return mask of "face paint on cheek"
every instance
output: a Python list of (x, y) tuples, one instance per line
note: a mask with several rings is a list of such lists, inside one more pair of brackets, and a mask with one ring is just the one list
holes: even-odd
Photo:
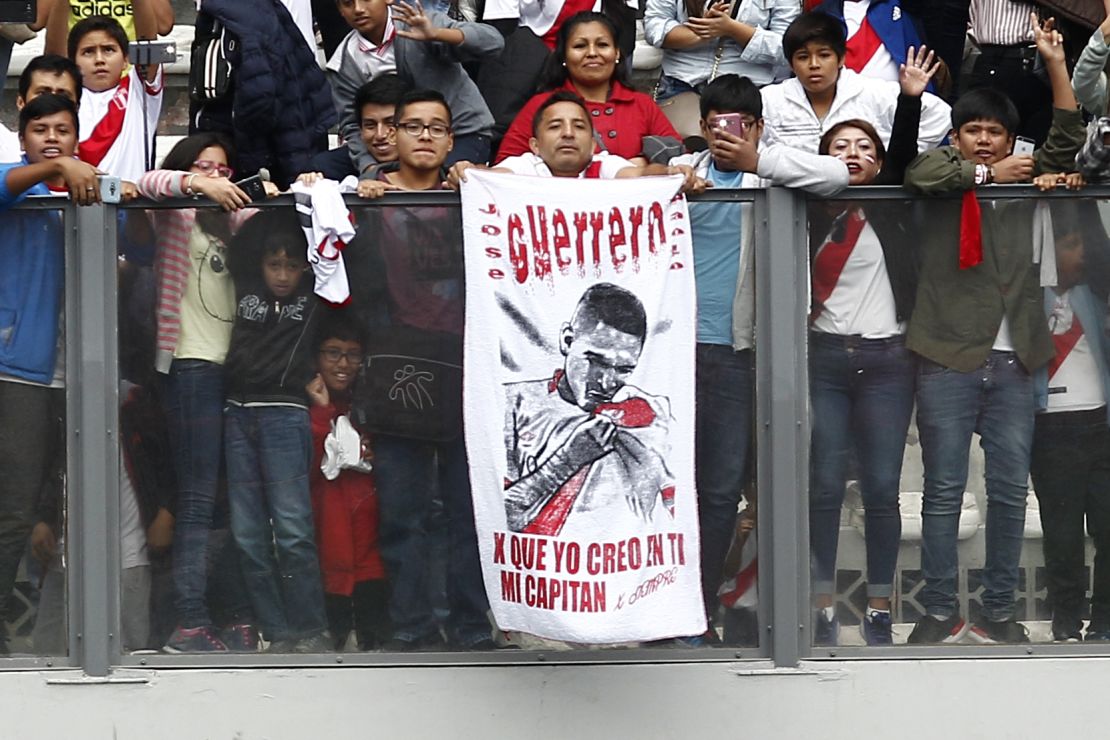
[(863, 156), (865, 160), (866, 161), (871, 164), (875, 164), (876, 160), (874, 156), (867, 154)]

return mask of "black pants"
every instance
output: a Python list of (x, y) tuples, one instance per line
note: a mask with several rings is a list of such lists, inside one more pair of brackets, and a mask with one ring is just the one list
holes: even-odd
[(329, 628), (336, 649), (340, 650), (345, 645), (351, 629), (355, 629), (359, 650), (372, 650), (390, 638), (392, 632), (388, 615), (388, 589), (387, 580), (357, 581), (351, 596), (325, 593), (325, 606)]
[(55, 464), (55, 455), (64, 455), (59, 433), (64, 412), (65, 396), (64, 390), (4, 381), (0, 383), (0, 474), (0, 614), (6, 614), (8, 603), (35, 519), (36, 506), (40, 506), (40, 496), (57, 497), (53, 503), (59, 518), (51, 524), (59, 523), (64, 500), (62, 492), (49, 490), (49, 479)]
[(1008, 96), (1016, 106), (1020, 117), (1020, 122), (1016, 134), (1033, 140), (1039, 148), (1045, 141), (1052, 120), (1052, 94), (1049, 85), (1034, 71), (1035, 49), (1023, 47), (995, 46), (984, 45), (972, 71), (961, 85), (961, 93), (983, 87), (996, 89)]
[(1105, 407), (1092, 411), (1064, 412), (1037, 415), (1032, 453), (1031, 473), (1040, 507), (1048, 597), (1054, 616), (1069, 620), (1081, 619), (1086, 607), (1085, 549), (1084, 520), (1096, 547), (1093, 569), (1093, 587), (1090, 607), (1092, 623), (1103, 629), (1110, 628), (1110, 474), (1110, 429)]

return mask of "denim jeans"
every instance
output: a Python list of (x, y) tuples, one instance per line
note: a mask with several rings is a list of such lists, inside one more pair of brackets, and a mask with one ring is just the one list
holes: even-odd
[(889, 598), (893, 592), (893, 581), (900, 541), (899, 485), (907, 433), (913, 408), (917, 364), (902, 335), (885, 339), (864, 339), (856, 336), (811, 332), (809, 343), (810, 394), (812, 407), (810, 513), (810, 536), (813, 564), (814, 594), (834, 593), (840, 519), (851, 452), (855, 452), (865, 519), (868, 597)]
[(225, 399), (225, 378), (223, 365), (199, 360), (174, 360), (164, 382), (164, 401), (178, 484), (174, 529), (173, 552), (174, 600), (179, 624), (184, 627), (210, 626), (211, 621), (205, 598), (207, 579), (209, 531), (212, 525), (223, 445), (223, 407)]
[(967, 482), (970, 442), (977, 431), (984, 454), (987, 503), (982, 601), (984, 618), (994, 621), (1012, 618), (1023, 536), (1034, 419), (1032, 378), (1013, 352), (992, 351), (982, 366), (970, 372), (959, 372), (925, 359), (920, 360), (917, 421), (921, 442), (925, 477), (922, 510), (922, 572), (925, 584), (918, 596), (927, 613), (944, 619), (957, 612), (957, 535), (962, 501)]
[(390, 581), (390, 615), (396, 640), (415, 641), (434, 635), (437, 629), (428, 585), (429, 523), (436, 486), (443, 501), (448, 521), (449, 558), (447, 564), (448, 638), (464, 648), (492, 636), (487, 616), (488, 604), (480, 565), (465, 450), (462, 438), (439, 444), (381, 434), (374, 441), (375, 471), (380, 510), (379, 543)]
[(1089, 411), (1043, 413), (1036, 416), (1031, 472), (1040, 509), (1048, 600), (1054, 615), (1078, 621), (1086, 612), (1085, 542), (1084, 521), (1096, 547), (1093, 568), (1093, 587), (1090, 606), (1091, 621), (1102, 628), (1110, 627), (1110, 476), (1110, 428), (1107, 424), (1106, 407)]
[(735, 351), (730, 346), (699, 343), (696, 348), (696, 479), (700, 523), (702, 590), (707, 617), (712, 622), (717, 610), (717, 592), (722, 580), (722, 568), (735, 529), (738, 503), (747, 478), (750, 465), (753, 417), (753, 354), (751, 350)]
[(227, 464), (232, 533), (241, 555), (244, 580), (261, 630), (269, 641), (299, 639), (322, 633), (326, 628), (323, 592), (314, 533), (309, 482), (312, 441), (307, 409), (284, 406), (263, 406), (249, 407), (229, 405), (225, 412)]

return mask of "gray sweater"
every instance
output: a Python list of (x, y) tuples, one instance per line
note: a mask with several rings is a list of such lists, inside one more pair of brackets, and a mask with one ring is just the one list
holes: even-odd
[[(499, 53), (505, 42), (497, 30), (485, 24), (454, 21), (442, 13), (428, 12), (428, 16), (436, 27), (457, 29), (464, 34), (464, 42), (457, 46), (436, 42), (423, 42), (397, 36), (394, 41), (397, 74), (414, 89), (433, 89), (444, 95), (451, 109), (455, 135), (488, 134), (494, 121), (477, 87), (462, 67), (461, 62), (477, 59)], [(327, 64), (327, 73), (339, 118), (339, 134), (345, 141), (351, 153), (352, 162), (360, 173), (376, 161), (366, 150), (359, 134), (358, 114), (353, 109), (354, 96), (359, 87), (368, 80), (348, 56), (348, 46), (356, 41), (357, 31), (352, 30), (340, 44)]]

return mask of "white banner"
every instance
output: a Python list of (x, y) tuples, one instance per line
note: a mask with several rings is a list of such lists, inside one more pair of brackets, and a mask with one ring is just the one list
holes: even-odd
[(469, 170), (462, 191), (467, 296), (464, 359), (464, 422), (479, 544), (488, 596), (498, 627), (572, 642), (611, 643), (700, 634), (706, 629), (700, 589), (698, 525), (694, 472), (694, 382), (696, 305), (686, 198), (677, 197), (680, 177), (601, 181), (520, 176)]

